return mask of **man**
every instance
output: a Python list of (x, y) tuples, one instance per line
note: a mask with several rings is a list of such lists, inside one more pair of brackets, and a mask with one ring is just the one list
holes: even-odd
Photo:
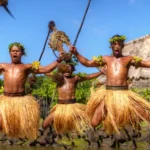
[(25, 92), (25, 83), (29, 74), (32, 73), (46, 73), (51, 71), (57, 66), (60, 61), (60, 60), (55, 61), (49, 65), (45, 67), (39, 66), (39, 62), (36, 62), (32, 64), (23, 64), (21, 61), (22, 56), (25, 55), (25, 49), (23, 45), (19, 43), (16, 42), (9, 45), (9, 51), (11, 59), (11, 63), (1, 63), (0, 66), (0, 71), (4, 76), (4, 95), (0, 95), (0, 127), (1, 131), (11, 137), (21, 138), (36, 139), (38, 131), (39, 123), (39, 106), (35, 98), (30, 95), (26, 95)]
[(58, 98), (58, 104), (53, 107), (48, 116), (44, 121), (43, 124), (43, 128), (46, 128), (54, 123), (54, 127), (57, 133), (65, 133), (74, 131), (82, 135), (83, 131), (87, 130), (91, 128), (89, 118), (85, 112), (85, 105), (83, 104), (76, 103), (75, 92), (77, 83), (83, 81), (95, 78), (101, 75), (103, 73), (101, 72), (95, 73), (87, 75), (82, 74), (78, 75), (72, 76), (73, 71), (75, 70), (74, 65), (70, 64), (59, 64), (58, 69), (58, 73), (54, 75), (48, 74), (47, 75), (51, 77), (57, 84)]
[(139, 67), (150, 67), (150, 61), (144, 61), (140, 58), (131, 56), (122, 56), (122, 50), (124, 46), (125, 36), (115, 35), (110, 40), (110, 46), (112, 50), (112, 56), (104, 56), (94, 57), (93, 60), (89, 60), (82, 56), (78, 53), (75, 47), (71, 47), (70, 51), (73, 53), (82, 64), (88, 67), (96, 67), (105, 66), (107, 67), (106, 76), (107, 76), (106, 89), (100, 89), (95, 92), (91, 97), (87, 105), (87, 112), (91, 118), (91, 124), (95, 127), (99, 125), (103, 119), (104, 126), (106, 130), (111, 135), (114, 131), (119, 132), (119, 128), (120, 129), (124, 128), (127, 124), (132, 125), (134, 129), (137, 127), (140, 121), (148, 121), (150, 124), (150, 103), (143, 99), (133, 92), (128, 90), (128, 86), (127, 79), (129, 68), (132, 65)]

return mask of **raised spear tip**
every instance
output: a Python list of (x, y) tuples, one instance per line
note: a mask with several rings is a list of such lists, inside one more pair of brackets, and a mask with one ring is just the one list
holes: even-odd
[(0, 0), (0, 6), (7, 6), (8, 4), (8, 0)]
[(51, 28), (49, 29), (53, 31), (55, 28), (55, 22), (54, 21), (50, 21), (48, 25), (48, 27)]
[(8, 0), (0, 0), (0, 6), (4, 7), (4, 8), (10, 16), (14, 18), (15, 19), (11, 12), (10, 11), (7, 6), (8, 4)]
[(7, 11), (9, 15), (15, 19), (15, 18), (10, 11), (7, 6), (3, 6), (6, 11)]

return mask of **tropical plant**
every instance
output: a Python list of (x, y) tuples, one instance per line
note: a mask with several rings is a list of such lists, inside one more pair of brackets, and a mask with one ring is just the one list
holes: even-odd
[(146, 88), (147, 89), (141, 89), (135, 88), (131, 90), (137, 93), (143, 97), (145, 99), (149, 101), (150, 101), (150, 89)]

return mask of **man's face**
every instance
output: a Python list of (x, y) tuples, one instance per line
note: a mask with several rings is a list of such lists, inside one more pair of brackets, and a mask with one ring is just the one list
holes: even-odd
[(13, 63), (20, 63), (21, 62), (21, 58), (23, 54), (23, 53), (19, 47), (15, 46), (13, 46), (10, 51), (10, 55)]
[(122, 50), (124, 46), (123, 42), (121, 41), (116, 41), (112, 43), (111, 42), (111, 46), (114, 56), (120, 56), (122, 54)]
[(72, 74), (73, 70), (71, 66), (69, 65), (67, 65), (67, 70), (64, 74), (63, 72), (63, 76), (68, 77), (70, 77)]

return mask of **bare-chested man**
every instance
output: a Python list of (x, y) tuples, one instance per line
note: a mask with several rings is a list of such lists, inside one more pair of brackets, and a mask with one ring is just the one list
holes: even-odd
[(10, 43), (9, 50), (12, 63), (1, 63), (0, 66), (0, 71), (4, 76), (4, 95), (0, 95), (0, 129), (9, 136), (14, 137), (24, 138), (35, 139), (37, 136), (39, 124), (39, 106), (36, 100), (35, 100), (33, 96), (25, 94), (25, 83), (27, 78), (30, 73), (46, 73), (52, 71), (57, 65), (61, 60), (58, 60), (45, 67), (39, 66), (38, 62), (31, 64), (23, 64), (21, 61), (22, 56), (25, 55), (25, 50), (23, 45), (19, 43), (16, 42), (11, 44)]
[(77, 83), (83, 81), (95, 78), (101, 75), (104, 71), (87, 75), (81, 76), (78, 75), (72, 76), (73, 71), (75, 70), (73, 65), (69, 64), (61, 64), (58, 67), (58, 71), (60, 73), (54, 76), (53, 76), (50, 74), (46, 74), (49, 76), (56, 82), (57, 82), (58, 98), (58, 104), (52, 108), (51, 112), (50, 113), (43, 123), (43, 128), (46, 128), (53, 123), (54, 123), (54, 127), (57, 133), (66, 133), (71, 131), (75, 131), (79, 133), (81, 133), (85, 130), (91, 128), (89, 118), (85, 112), (85, 105), (83, 104), (76, 103), (75, 92)]
[(138, 125), (140, 121), (146, 121), (150, 122), (150, 103), (140, 97), (136, 94), (131, 91), (128, 90), (127, 75), (128, 75), (129, 67), (132, 65), (140, 67), (150, 67), (150, 61), (143, 61), (140, 58), (131, 56), (123, 56), (122, 54), (122, 50), (124, 46), (124, 44), (125, 36), (115, 35), (110, 40), (110, 45), (112, 49), (113, 55), (111, 56), (105, 56), (93, 57), (93, 60), (89, 60), (78, 53), (75, 47), (71, 47), (70, 51), (73, 53), (82, 64), (88, 67), (99, 67), (104, 65), (107, 67), (106, 76), (107, 76), (106, 89), (100, 89), (95, 92), (91, 97), (87, 105), (87, 113), (90, 115), (91, 119), (91, 123), (94, 127), (99, 125), (102, 121), (103, 119), (104, 126), (107, 132), (111, 134), (111, 133), (115, 131), (119, 132), (119, 129), (123, 128), (125, 125), (129, 124), (133, 126), (134, 128)]

